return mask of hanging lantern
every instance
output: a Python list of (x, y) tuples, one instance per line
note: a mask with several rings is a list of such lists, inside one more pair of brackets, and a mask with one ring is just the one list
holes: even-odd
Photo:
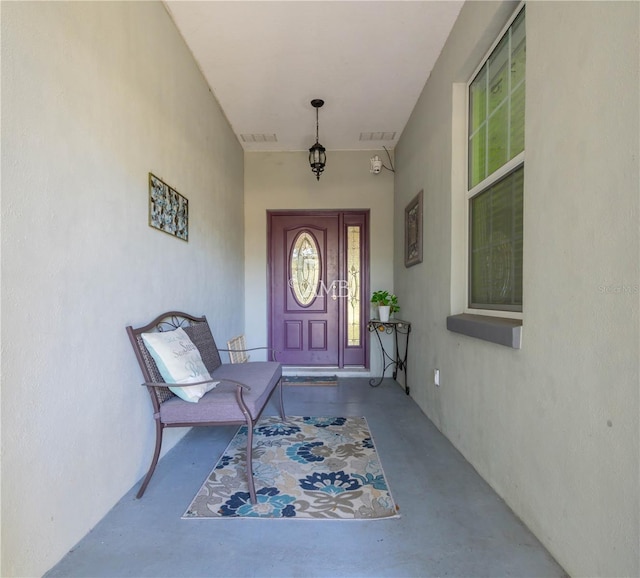
[(309, 150), (309, 162), (312, 171), (316, 176), (317, 180), (319, 180), (320, 176), (324, 170), (326, 163), (326, 150), (319, 142), (319, 130), (318, 109), (324, 105), (324, 101), (320, 99), (315, 99), (311, 101), (311, 105), (316, 109), (316, 142)]

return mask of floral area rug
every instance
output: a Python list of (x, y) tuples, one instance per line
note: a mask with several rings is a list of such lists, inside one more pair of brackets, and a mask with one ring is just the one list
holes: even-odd
[(241, 427), (184, 514), (184, 519), (235, 517), (331, 519), (372, 519), (398, 517), (398, 509), (392, 497), (365, 418), (360, 417), (289, 417), (284, 422), (278, 417), (264, 417), (255, 425), (253, 443), (253, 471), (258, 502), (255, 506), (251, 504), (246, 481), (246, 426)]

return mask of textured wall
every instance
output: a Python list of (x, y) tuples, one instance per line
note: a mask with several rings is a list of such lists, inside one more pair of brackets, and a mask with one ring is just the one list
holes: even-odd
[[(370, 209), (370, 221), (371, 289), (393, 289), (393, 173), (384, 170), (376, 176), (369, 172), (369, 158), (380, 151), (328, 151), (326, 169), (318, 182), (308, 166), (308, 153), (248, 153), (245, 158), (245, 270), (247, 337), (254, 346), (266, 344), (268, 336), (267, 321), (267, 250), (266, 245), (267, 223), (266, 211), (280, 209)], [(379, 346), (372, 341), (371, 363), (375, 375), (381, 371)], [(389, 165), (385, 154), (385, 165)]]
[[(208, 316), (219, 340), (243, 329), (243, 152), (162, 4), (142, 2), (23, 2), (2, 4), (2, 565), (1, 576), (40, 576), (71, 548), (145, 472), (155, 443), (150, 402), (124, 329), (127, 324), (144, 324), (162, 311), (176, 308)], [(160, 177), (190, 200), (190, 239), (187, 243), (148, 227), (148, 171)], [(185, 431), (171, 431), (165, 448), (170, 448)]]
[[(421, 354), (411, 357), (410, 374), (424, 377), (411, 392), (424, 410), (533, 531), (571, 576), (639, 576), (639, 425), (638, 400), (640, 334), (639, 313), (639, 53), (640, 4), (619, 2), (532, 2), (527, 4), (527, 76), (523, 347), (518, 351), (446, 331), (446, 315), (460, 313), (464, 304), (464, 103), (453, 84), (466, 82), (517, 5), (513, 3), (470, 2), (465, 5), (396, 150), (395, 253), (395, 285), (408, 316), (416, 320), (412, 341)], [(425, 191), (425, 263), (405, 271), (399, 249), (402, 212), (407, 201), (422, 187)], [(433, 386), (433, 369), (441, 369), (441, 388)]]

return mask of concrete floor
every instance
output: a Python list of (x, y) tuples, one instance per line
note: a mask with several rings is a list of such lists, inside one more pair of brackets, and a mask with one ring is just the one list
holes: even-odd
[[(566, 577), (563, 570), (537, 540), (394, 381), (386, 378), (378, 388), (370, 388), (366, 378), (341, 378), (338, 387), (285, 386), (285, 405), (288, 415), (341, 416), (366, 416), (391, 490), (400, 509), (400, 519), (367, 521), (230, 519), (184, 520), (180, 517), (238, 428), (195, 428), (161, 460), (143, 499), (135, 500), (136, 484), (89, 534), (45, 576), (50, 577), (381, 577), (422, 577), (441, 576), (466, 577)], [(277, 415), (275, 404), (270, 404), (264, 414)]]

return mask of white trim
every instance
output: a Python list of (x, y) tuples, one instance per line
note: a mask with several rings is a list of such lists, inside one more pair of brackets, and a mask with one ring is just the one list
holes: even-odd
[(485, 190), (519, 167), (524, 164), (525, 158), (525, 151), (523, 151), (515, 157), (503, 165), (482, 181), (466, 192), (467, 201)]
[(450, 308), (451, 313), (461, 312), (468, 302), (467, 275), (468, 233), (467, 218), (468, 202), (464, 196), (467, 189), (466, 176), (466, 171), (459, 170), (459, 160), (466, 157), (468, 146), (466, 137), (468, 116), (465, 112), (465, 105), (468, 93), (466, 83), (462, 82), (452, 84), (452, 128), (451, 153), (451, 255)]

